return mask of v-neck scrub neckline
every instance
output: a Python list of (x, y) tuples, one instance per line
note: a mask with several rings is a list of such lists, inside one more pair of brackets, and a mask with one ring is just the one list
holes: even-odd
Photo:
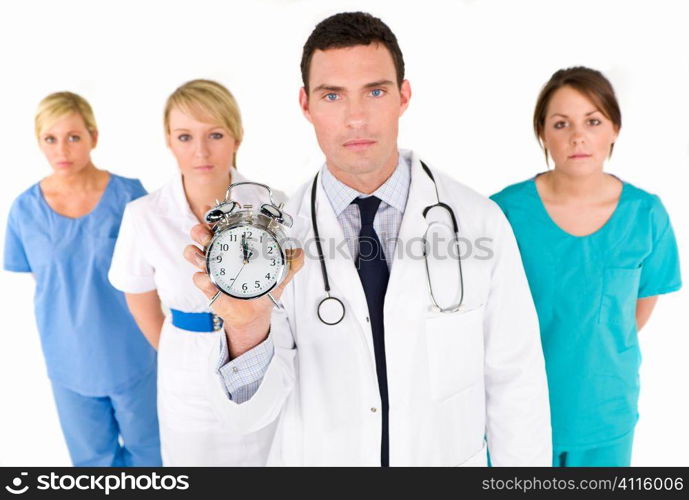
[(614, 210), (602, 226), (590, 233), (585, 235), (575, 235), (563, 229), (552, 217), (548, 211), (538, 190), (536, 182), (537, 177), (543, 174), (538, 174), (530, 180), (530, 185), (534, 194), (538, 201), (538, 205), (546, 219), (549, 220), (553, 227), (553, 230), (557, 231), (566, 236), (575, 239), (593, 238), (606, 231), (614, 224), (619, 216), (620, 211), (620, 207), (624, 202), (625, 197), (628, 190), (626, 182), (616, 177), (622, 184), (622, 188)]
[(75, 221), (79, 221), (97, 214), (101, 207), (107, 202), (106, 198), (111, 190), (111, 186), (113, 183), (113, 179), (114, 175), (108, 171), (108, 181), (96, 205), (87, 213), (78, 217), (70, 217), (59, 213), (49, 204), (45, 196), (45, 194), (41, 186), (40, 182), (36, 184), (38, 191), (40, 200), (51, 213), (66, 220)]

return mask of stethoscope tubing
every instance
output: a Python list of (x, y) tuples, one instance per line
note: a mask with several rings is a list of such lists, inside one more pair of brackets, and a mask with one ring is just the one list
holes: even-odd
[[(332, 326), (340, 323), (346, 314), (346, 309), (343, 302), (338, 298), (331, 295), (331, 291), (325, 258), (322, 249), (317, 221), (316, 204), (317, 184), (319, 176), (317, 173), (312, 184), (310, 206), (313, 232), (316, 240), (316, 246), (318, 254), (325, 291), (327, 296), (320, 301), (317, 307), (317, 315), (320, 321), (327, 325)], [(453, 210), (450, 206), (440, 201), (437, 183), (429, 167), (423, 162), (421, 162), (422, 167), (433, 183), (435, 188), (437, 203), (426, 207), (423, 211), (424, 218), (431, 209), (435, 207), (440, 207), (445, 209), (450, 215), (457, 246), (459, 243), (459, 226)], [(461, 255), (458, 255), (459, 274), (460, 282), (460, 299), (458, 305), (448, 308), (442, 308), (438, 305), (432, 290), (429, 271), (427, 261), (426, 264), (428, 283), (431, 290), (431, 297), (437, 309), (441, 312), (455, 312), (461, 307), (464, 297), (464, 288), (462, 268)], [(332, 318), (326, 318), (324, 306), (334, 306), (336, 301), (341, 309), (341, 312)]]

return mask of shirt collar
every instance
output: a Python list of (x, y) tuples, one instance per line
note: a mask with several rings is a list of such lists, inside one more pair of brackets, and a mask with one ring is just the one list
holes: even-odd
[[(173, 210), (180, 211), (184, 216), (197, 222), (198, 222), (190, 207), (184, 191), (183, 180), (182, 174), (178, 172), (170, 184), (170, 187), (172, 192)], [(246, 181), (246, 178), (242, 175), (233, 167), (231, 169), (231, 182), (233, 183)]]
[[(405, 208), (409, 191), (411, 175), (410, 168), (410, 159), (400, 151), (398, 163), (392, 174), (372, 195), (377, 197), (403, 214)], [(325, 164), (321, 170), (321, 181), (325, 192), (332, 206), (336, 216), (340, 215), (355, 198), (368, 196), (344, 184), (333, 175)]]
[(181, 172), (177, 172), (170, 185), (172, 193), (172, 200), (174, 204), (174, 210), (188, 219), (192, 219), (197, 220), (190, 208), (184, 191), (183, 182), (183, 178)]

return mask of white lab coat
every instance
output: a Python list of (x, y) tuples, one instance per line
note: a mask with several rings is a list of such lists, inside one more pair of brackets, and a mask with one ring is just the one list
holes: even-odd
[[(390, 465), (395, 466), (433, 466), (486, 465), (486, 438), (493, 465), (550, 466), (552, 458), (548, 391), (537, 316), (511, 227), (496, 204), (447, 176), (433, 170), (441, 200), (451, 206), (459, 219), (463, 239), (492, 238), (493, 259), (466, 258), (462, 261), (465, 291), (463, 311), (448, 314), (433, 312), (423, 259), (407, 257), (393, 260), (385, 302), (385, 343), (389, 397)], [(274, 311), (270, 333), (276, 351), (259, 389), (250, 400), (239, 405), (228, 399), (217, 371), (217, 354), (209, 357), (208, 372), (215, 408), (225, 421), (242, 432), (254, 432), (278, 419), (278, 428), (268, 460), (269, 465), (380, 465), (381, 413), (373, 345), (365, 295), (351, 255), (328, 255), (328, 244), (340, 245), (344, 235), (319, 180), (317, 195), (317, 218), (333, 295), (345, 302), (346, 316), (338, 325), (328, 326), (317, 320), (316, 306), (325, 296), (322, 275), (312, 242), (306, 246), (306, 263), (282, 295), (285, 311)], [(427, 227), (422, 210), (437, 201), (434, 184), (422, 169), (418, 156), (412, 155), (410, 193), (398, 237), (401, 243), (422, 237)], [(311, 181), (307, 183), (291, 198), (286, 211), (295, 215), (295, 232), (304, 242), (313, 238), (310, 210)]]
[[(216, 353), (221, 331), (209, 332), (192, 332), (178, 328), (172, 324), (171, 316), (167, 313), (161, 332), (158, 351), (157, 401), (163, 466), (265, 466), (275, 426), (269, 425), (257, 432), (243, 435), (229, 427), (216, 416), (206, 382), (205, 362), (211, 352)], [(156, 290), (164, 307), (189, 312), (209, 312), (208, 300), (193, 283), (192, 278), (197, 269), (182, 257), (184, 247), (193, 243), (190, 234), (191, 228), (199, 223), (189, 207), (184, 191), (181, 175), (177, 174), (172, 181), (161, 188), (128, 204), (125, 210), (108, 277), (115, 288), (127, 293), (140, 293)], [(245, 203), (267, 202), (266, 191), (253, 185), (233, 190), (233, 199)], [(232, 182), (241, 182), (249, 180), (232, 168)], [(284, 194), (274, 193), (279, 201), (284, 201)]]

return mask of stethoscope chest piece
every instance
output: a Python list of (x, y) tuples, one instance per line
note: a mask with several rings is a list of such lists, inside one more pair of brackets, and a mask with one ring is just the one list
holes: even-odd
[(340, 300), (335, 297), (329, 296), (321, 300), (317, 308), (317, 314), (320, 320), (324, 323), (331, 326), (336, 325), (341, 322), (345, 314), (345, 307), (341, 300)]

